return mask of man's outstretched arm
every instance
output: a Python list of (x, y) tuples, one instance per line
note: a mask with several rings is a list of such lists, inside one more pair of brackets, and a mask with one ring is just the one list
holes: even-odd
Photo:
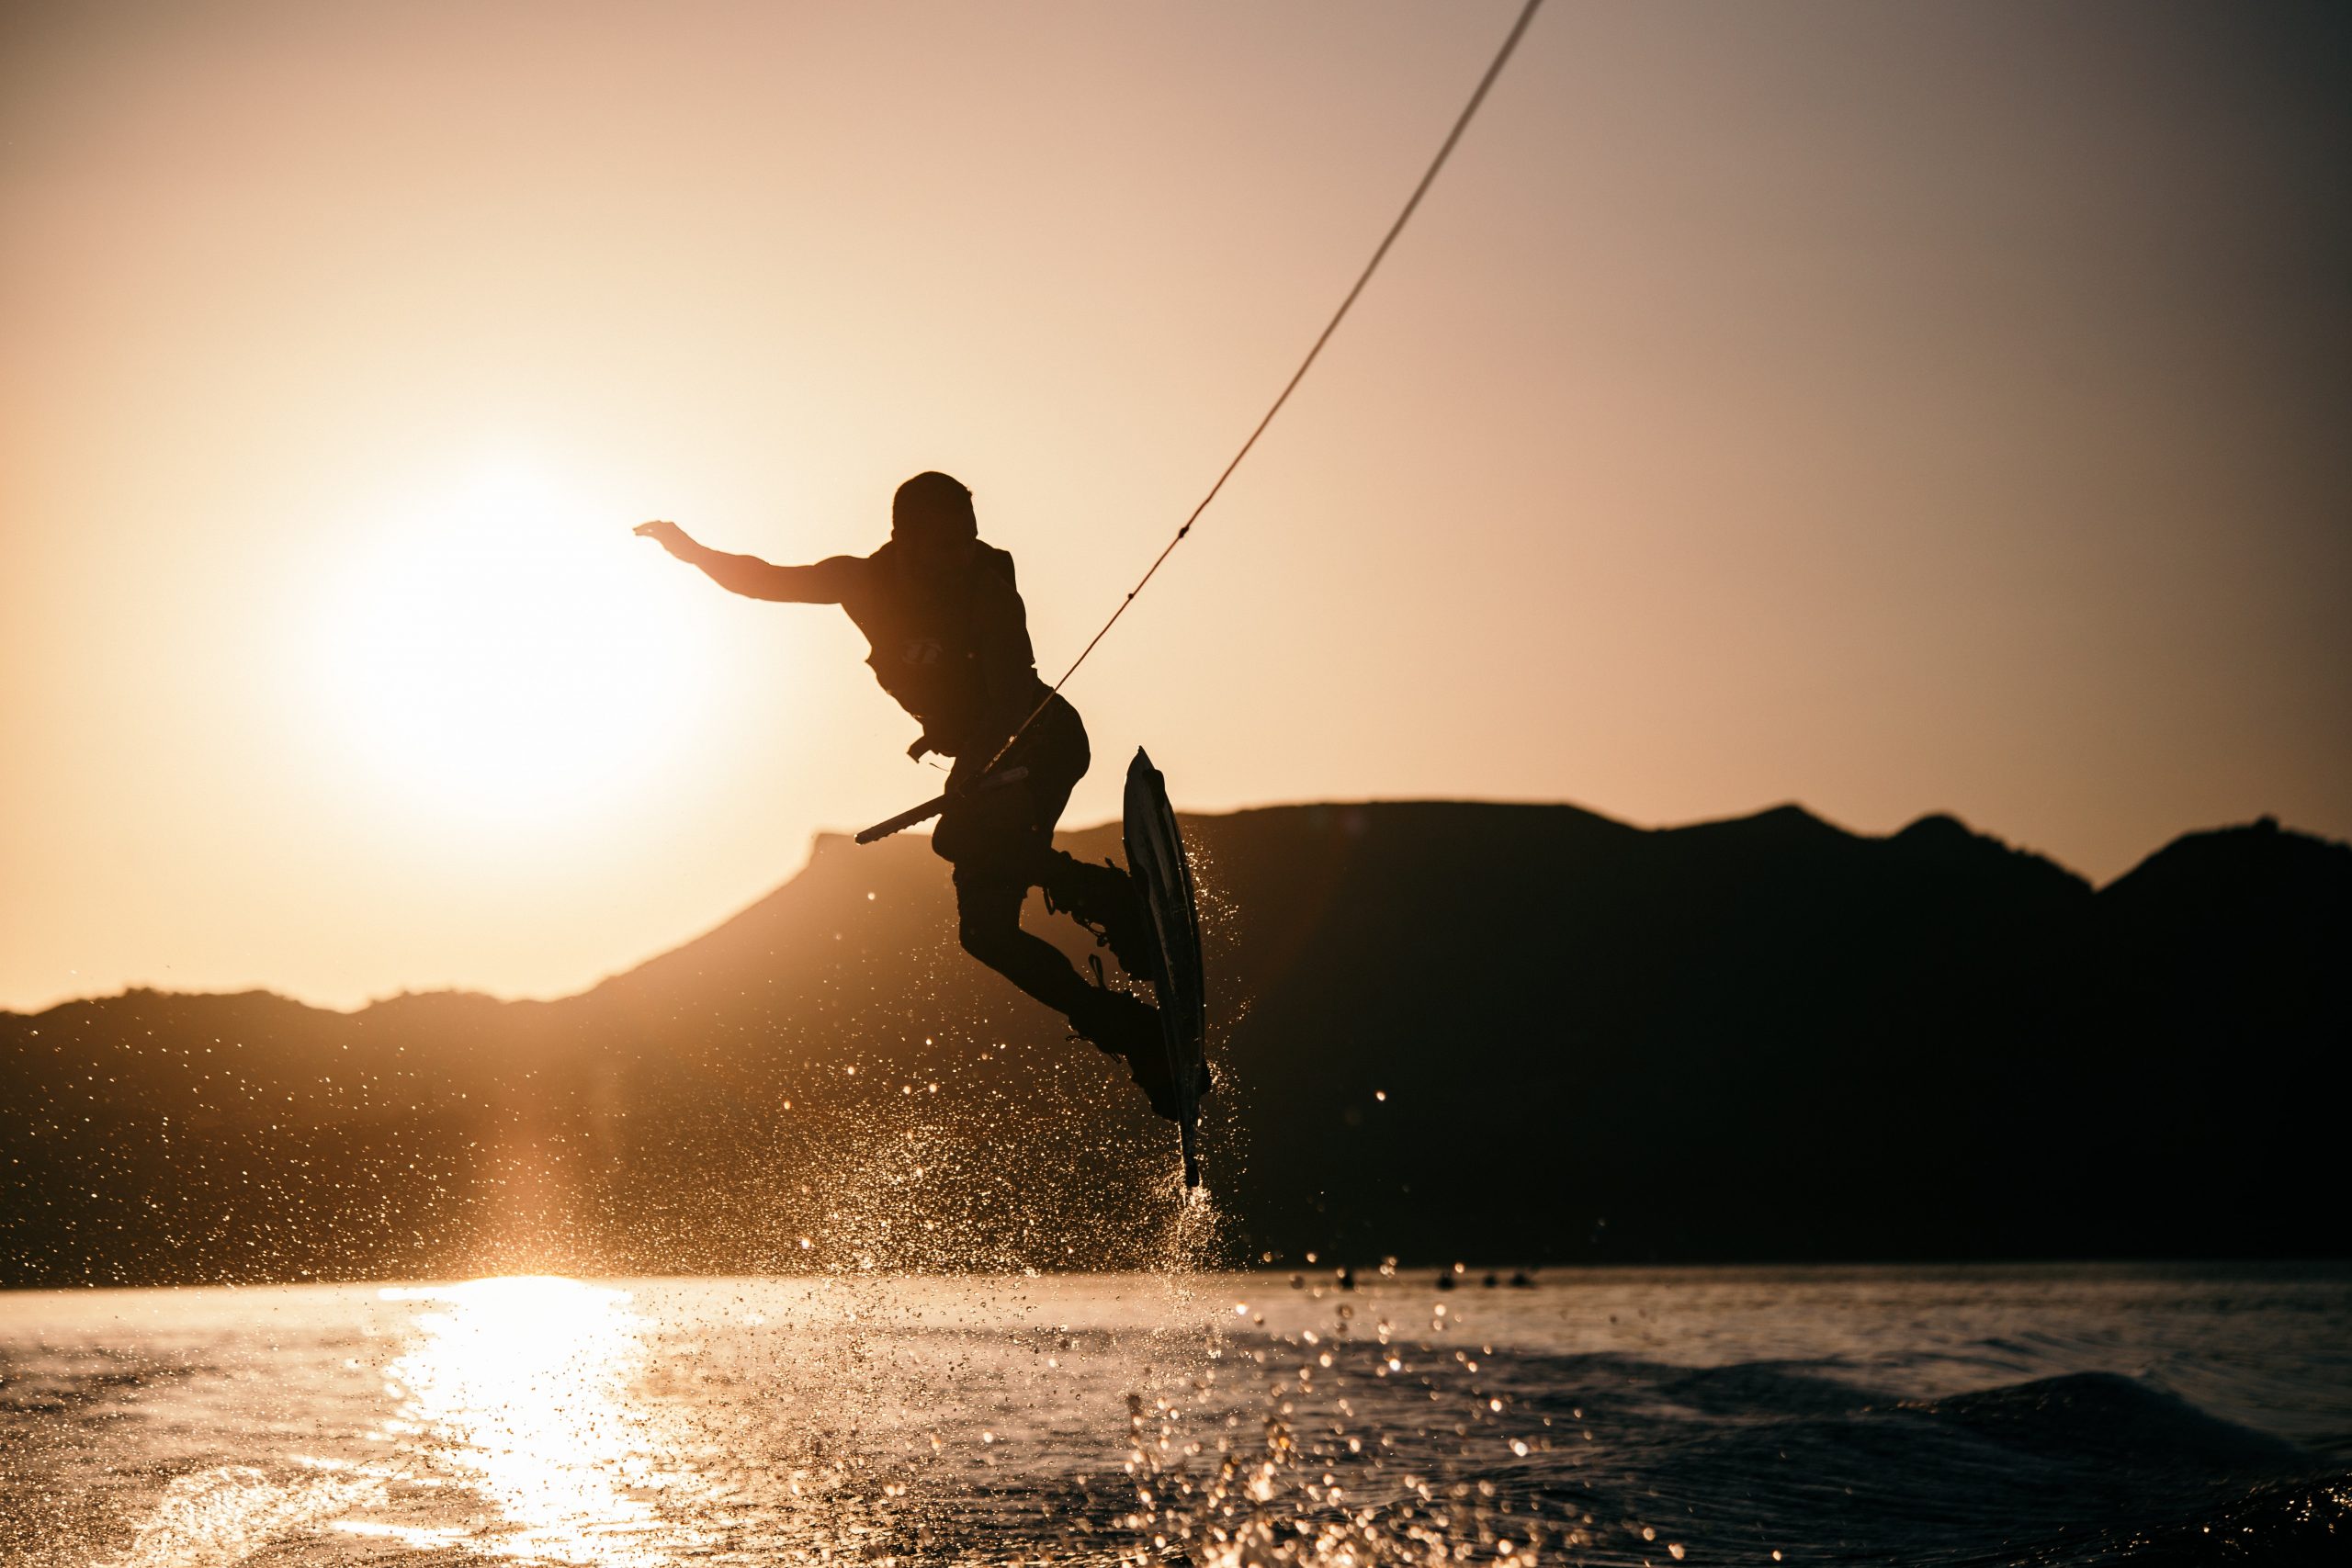
[(856, 557), (834, 557), (806, 567), (779, 566), (752, 556), (724, 553), (697, 543), (672, 521), (652, 521), (637, 526), (635, 535), (653, 539), (673, 556), (696, 567), (719, 585), (741, 595), (777, 602), (840, 604), (851, 590), (853, 580), (864, 563)]

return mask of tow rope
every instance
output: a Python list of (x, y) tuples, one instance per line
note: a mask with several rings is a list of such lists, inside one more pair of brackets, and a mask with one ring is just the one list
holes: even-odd
[[(1228, 463), (1137, 581), (1041, 700), (991, 757), (975, 782), (984, 781), (1025, 734), (1182, 542), (1296, 389), (1406, 227), (1478, 110), (1540, 8), (1544, 0), (1528, 0), (1434, 156), (1375, 250), (1281, 391)], [(865, 844), (936, 816), (953, 796), (944, 795), (859, 833), (856, 840)]]

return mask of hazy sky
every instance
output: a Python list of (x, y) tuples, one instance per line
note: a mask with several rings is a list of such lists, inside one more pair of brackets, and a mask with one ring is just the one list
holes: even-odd
[[(628, 530), (660, 515), (723, 547), (798, 561), (877, 544), (898, 479), (940, 467), (975, 488), (985, 537), (1016, 553), (1041, 663), (1057, 674), (1245, 435), (1369, 252), (1507, 27), (1516, 4), (601, 6), (567, 4), (16, 5), (0, 25), (0, 1006), (121, 987), (269, 987), (341, 1006), (407, 987), (559, 994), (705, 930), (797, 870), (816, 830), (854, 829), (935, 792), (839, 611), (731, 599)], [(1792, 799), (1868, 832), (1940, 808), (2106, 880), (2181, 830), (2271, 814), (2333, 837), (2352, 829), (2352, 37), (2340, 8), (2132, 5), (1578, 6), (1554, 0), (1389, 265), (1266, 442), (1073, 687), (1099, 759), (1067, 820), (1109, 818), (1125, 757), (1148, 742), (1184, 807), (1364, 795), (1564, 799), (1647, 825), (1742, 813)]]

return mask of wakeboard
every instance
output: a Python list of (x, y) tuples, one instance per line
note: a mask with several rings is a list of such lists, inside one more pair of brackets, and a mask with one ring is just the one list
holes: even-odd
[(1151, 978), (1177, 1103), (1185, 1186), (1196, 1189), (1202, 1180), (1198, 1145), (1198, 1088), (1204, 1061), (1205, 1017), (1204, 979), (1194, 886), (1189, 862), (1160, 773), (1139, 748), (1126, 773), (1124, 805), (1124, 838), (1129, 871), (1149, 916)]

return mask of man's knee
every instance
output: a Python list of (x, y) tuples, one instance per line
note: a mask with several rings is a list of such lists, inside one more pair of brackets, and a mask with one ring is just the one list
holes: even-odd
[(933, 852), (955, 864), (1007, 870), (1026, 866), (1035, 856), (1044, 838), (1037, 822), (1037, 804), (1025, 781), (983, 789), (957, 797), (944, 812), (933, 835)]
[(985, 962), (1002, 954), (1020, 936), (1020, 913), (1027, 888), (1004, 885), (975, 886), (958, 882), (958, 939), (966, 953)]
[(943, 816), (931, 839), (933, 853), (954, 864), (978, 859), (985, 851), (989, 839), (987, 823), (964, 811), (954, 811)]
[(958, 920), (958, 936), (961, 946), (967, 953), (985, 963), (1002, 957), (1019, 929), (1017, 924), (1009, 926), (1001, 922), (977, 920), (967, 916)]

